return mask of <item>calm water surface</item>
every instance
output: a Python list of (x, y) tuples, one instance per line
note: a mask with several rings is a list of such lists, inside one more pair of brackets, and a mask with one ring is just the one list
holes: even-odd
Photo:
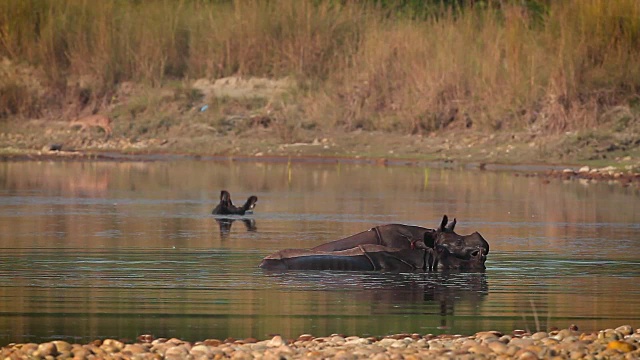
[[(467, 334), (486, 329), (505, 331), (577, 324), (583, 331), (629, 324), (640, 327), (640, 190), (636, 187), (555, 181), (545, 185), (540, 179), (499, 172), (335, 164), (240, 163), (203, 161), (168, 162), (0, 162), (0, 344), (59, 339), (81, 342), (107, 337), (133, 339), (141, 333), (192, 340), (254, 337), (262, 339), (277, 333), (291, 338), (305, 332), (320, 336), (336, 333), (351, 335), (382, 335), (402, 332)], [(307, 248), (393, 221), (435, 228), (444, 214), (458, 218), (458, 233), (480, 232), (492, 245), (485, 273), (473, 273), (269, 272), (256, 268), (262, 257), (282, 248)], [(210, 214), (222, 188), (230, 191), (236, 204), (255, 193), (259, 198), (255, 214), (223, 226)]]

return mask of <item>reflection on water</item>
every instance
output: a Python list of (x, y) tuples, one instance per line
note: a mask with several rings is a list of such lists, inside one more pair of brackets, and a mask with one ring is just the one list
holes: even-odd
[[(133, 338), (143, 333), (188, 339), (262, 337), (277, 333), (292, 337), (302, 333), (327, 334), (381, 335), (404, 332), (433, 333), (469, 333), (485, 329), (506, 330), (576, 324), (583, 330), (640, 323), (640, 260), (636, 253), (640, 242), (640, 195), (637, 188), (616, 185), (553, 181), (548, 185), (535, 178), (514, 176), (509, 173), (335, 164), (288, 164), (183, 162), (51, 162), (1, 163), (0, 172), (0, 344), (61, 338), (82, 342), (104, 337)], [(256, 267), (264, 256), (282, 248), (307, 248), (390, 222), (436, 227), (443, 214), (458, 217), (458, 233), (480, 232), (492, 244), (485, 273), (474, 273), (280, 272), (263, 271)], [(240, 198), (255, 194), (261, 199), (252, 215), (222, 218), (209, 215), (223, 188)]]
[[(350, 297), (359, 302), (367, 304), (367, 312), (360, 316), (373, 316), (373, 329), (377, 328), (375, 322), (378, 316), (403, 315), (403, 318), (415, 315), (429, 315), (440, 322), (435, 326), (445, 329), (450, 328), (449, 320), (455, 313), (456, 303), (466, 303), (477, 309), (488, 292), (487, 277), (485, 273), (393, 273), (309, 271), (270, 272), (266, 271), (265, 275), (272, 278), (275, 284), (285, 288), (331, 291), (341, 291), (348, 292)], [(328, 309), (332, 304), (326, 304)], [(383, 333), (389, 332), (382, 329)], [(401, 328), (396, 332), (402, 332)]]
[(213, 218), (214, 217), (219, 226), (220, 230), (220, 234), (221, 238), (227, 237), (231, 231), (231, 228), (234, 222), (239, 221), (243, 223), (247, 231), (257, 231), (257, 227), (255, 219), (251, 218), (244, 217), (224, 216), (215, 216), (214, 214)]

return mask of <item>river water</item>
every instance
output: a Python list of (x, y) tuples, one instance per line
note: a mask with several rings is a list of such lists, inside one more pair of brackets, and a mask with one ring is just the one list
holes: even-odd
[[(290, 338), (305, 333), (321, 336), (337, 333), (362, 336), (401, 333), (472, 333), (483, 330), (543, 329), (575, 325), (586, 331), (628, 324), (640, 327), (640, 189), (616, 184), (553, 180), (549, 184), (536, 177), (516, 176), (512, 173), (413, 167), (392, 167), (338, 163), (234, 162), (184, 160), (149, 162), (0, 162), (0, 345), (15, 342), (40, 342), (59, 339), (81, 343), (104, 337), (133, 340), (141, 334), (194, 340), (255, 337), (262, 340), (277, 333)], [(436, 228), (444, 214), (458, 219), (457, 233), (480, 232), (491, 246), (485, 273), (267, 272), (257, 267), (262, 257), (282, 248), (307, 248), (387, 223), (403, 223)], [(230, 190), (234, 203), (242, 203), (250, 194), (259, 196), (255, 214), (222, 224), (210, 214), (222, 189)]]

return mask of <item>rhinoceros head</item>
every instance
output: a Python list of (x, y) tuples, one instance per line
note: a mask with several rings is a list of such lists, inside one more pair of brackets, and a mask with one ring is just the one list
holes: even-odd
[(430, 267), (437, 269), (439, 264), (442, 269), (475, 270), (484, 270), (487, 256), (489, 252), (489, 244), (479, 233), (475, 232), (469, 235), (460, 235), (454, 232), (456, 221), (448, 222), (448, 218), (445, 214), (438, 229), (429, 237), (425, 236), (425, 244), (429, 247), (433, 249), (433, 256)]

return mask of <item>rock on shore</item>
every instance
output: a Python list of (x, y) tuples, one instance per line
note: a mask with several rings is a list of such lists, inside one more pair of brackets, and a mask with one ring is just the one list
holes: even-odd
[(637, 173), (629, 171), (622, 171), (610, 166), (602, 168), (591, 168), (587, 166), (583, 166), (579, 170), (565, 169), (561, 171), (550, 171), (546, 174), (551, 177), (561, 178), (565, 180), (574, 179), (592, 181), (616, 181), (621, 183), (624, 185), (628, 185), (632, 183), (640, 183), (640, 173)]
[(136, 343), (126, 343), (113, 339), (97, 340), (85, 345), (73, 344), (62, 341), (54, 341), (43, 343), (10, 344), (1, 349), (1, 359), (154, 359), (326, 359), (425, 359), (429, 358), (452, 359), (640, 359), (640, 331), (625, 325), (617, 328), (588, 333), (578, 332), (575, 326), (563, 330), (529, 333), (522, 330), (515, 330), (509, 334), (492, 331), (479, 332), (471, 336), (455, 335), (441, 335), (399, 334), (382, 338), (333, 335), (325, 337), (316, 337), (306, 334), (292, 340), (286, 340), (279, 336), (263, 341), (251, 338), (242, 340), (228, 339), (222, 341), (213, 339), (192, 343), (176, 339), (155, 339), (150, 335), (141, 335)]

